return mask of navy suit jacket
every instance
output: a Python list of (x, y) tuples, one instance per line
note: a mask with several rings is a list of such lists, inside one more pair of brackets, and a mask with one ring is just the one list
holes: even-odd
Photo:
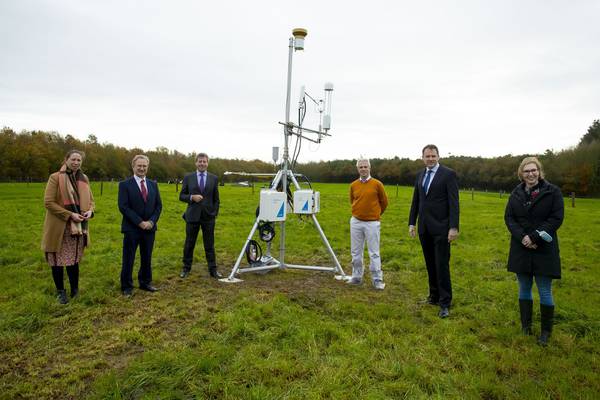
[(429, 192), (426, 195), (423, 185), (426, 169), (422, 170), (417, 176), (415, 183), (413, 197), (409, 217), (409, 225), (416, 225), (418, 217), (418, 226), (419, 234), (428, 233), (432, 235), (447, 235), (450, 228), (459, 228), (459, 198), (458, 181), (455, 171), (444, 166), (440, 165), (430, 184)]
[[(198, 223), (202, 221), (207, 221), (214, 220), (218, 214), (219, 210), (220, 202), (218, 187), (218, 179), (216, 175), (206, 172), (206, 180), (203, 193), (200, 190), (197, 178), (197, 171), (186, 175), (183, 180), (182, 188), (180, 194), (179, 200), (188, 204), (187, 208), (183, 215), (184, 220), (188, 223)], [(203, 200), (197, 203), (191, 200), (192, 194), (202, 194)]]
[(162, 209), (162, 203), (157, 183), (149, 179), (145, 179), (147, 189), (148, 193), (147, 202), (144, 202), (140, 189), (134, 177), (133, 176), (123, 181), (119, 182), (118, 202), (119, 210), (123, 216), (121, 227), (121, 232), (143, 231), (138, 225), (143, 221), (153, 221), (152, 233), (157, 230), (157, 222), (160, 216)]

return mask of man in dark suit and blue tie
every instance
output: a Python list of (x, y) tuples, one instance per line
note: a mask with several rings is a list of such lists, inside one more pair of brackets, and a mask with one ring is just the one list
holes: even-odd
[(190, 173), (184, 177), (179, 200), (188, 204), (183, 217), (186, 222), (186, 238), (183, 251), (183, 267), (179, 277), (185, 278), (189, 275), (193, 261), (193, 254), (199, 232), (201, 228), (204, 248), (210, 276), (216, 279), (223, 277), (217, 270), (216, 258), (214, 246), (214, 237), (215, 221), (218, 214), (220, 202), (217, 176), (207, 172), (209, 161), (207, 153), (197, 153), (196, 162), (197, 171)]
[(133, 292), (133, 283), (132, 274), (137, 248), (140, 248), (141, 265), (138, 274), (139, 289), (151, 292), (158, 290), (152, 285), (152, 277), (151, 260), (157, 225), (162, 209), (162, 204), (157, 183), (146, 178), (149, 165), (149, 158), (144, 155), (137, 155), (132, 159), (133, 176), (119, 183), (118, 202), (119, 210), (123, 216), (122, 220), (121, 231), (124, 235), (121, 277), (121, 288), (123, 295), (130, 297)]
[(448, 317), (452, 299), (452, 293), (449, 264), (450, 256), (450, 243), (457, 239), (459, 226), (459, 193), (456, 172), (439, 164), (439, 152), (437, 146), (430, 144), (423, 147), (422, 156), (426, 168), (417, 174), (409, 217), (409, 233), (411, 237), (417, 236), (415, 227), (418, 217), (418, 233), (427, 269), (429, 281), (429, 294), (427, 303), (440, 306), (439, 317), (444, 318)]

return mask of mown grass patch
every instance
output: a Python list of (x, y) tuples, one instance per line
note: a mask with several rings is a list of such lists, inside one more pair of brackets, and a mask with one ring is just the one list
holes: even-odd
[[(419, 302), (426, 296), (426, 275), (418, 242), (407, 236), (407, 217), (412, 189), (389, 187), (390, 205), (382, 221), (382, 257), (387, 288), (377, 293), (366, 284), (350, 288), (326, 274), (292, 270), (242, 275), (243, 283), (229, 286), (209, 279), (200, 246), (190, 278), (178, 279), (184, 235), (183, 204), (178, 201), (174, 185), (160, 185), (165, 210), (159, 224), (154, 255), (154, 282), (161, 290), (153, 294), (138, 291), (130, 300), (119, 295), (121, 249), (120, 218), (116, 205), (116, 183), (104, 183), (102, 196), (97, 183), (93, 184), (98, 209), (91, 225), (92, 243), (81, 266), (81, 296), (63, 307), (56, 303), (51, 277), (39, 247), (44, 210), (42, 204), (43, 184), (0, 184), (0, 267), (4, 276), (0, 284), (0, 399), (27, 398), (93, 398), (97, 399), (182, 398), (396, 399), (401, 398), (595, 398), (599, 392), (599, 307), (600, 201), (578, 199), (576, 208), (566, 207), (565, 225), (559, 230), (564, 279), (555, 282), (556, 326), (549, 348), (535, 346), (535, 338), (519, 336), (516, 281), (505, 268), (509, 237), (502, 219), (506, 198), (490, 193), (461, 194), (461, 236), (452, 249), (452, 268), (455, 303), (449, 320), (439, 320), (436, 308)], [(222, 206), (216, 229), (217, 258), (223, 272), (229, 272), (251, 227), (258, 196), (248, 188), (221, 187)], [(347, 185), (314, 185), (321, 191), (322, 209), (318, 219), (347, 273), (350, 269)], [(287, 261), (293, 263), (329, 263), (312, 223), (294, 218), (287, 225)]]

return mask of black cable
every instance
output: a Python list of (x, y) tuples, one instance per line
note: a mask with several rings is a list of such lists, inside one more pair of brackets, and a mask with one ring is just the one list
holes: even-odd
[[(292, 153), (292, 157), (290, 165), (292, 170), (295, 168), (297, 160), (299, 156), (301, 148), (302, 140), (301, 132), (297, 136), (296, 142)], [(306, 100), (304, 97), (302, 104), (298, 110), (298, 122), (299, 130), (301, 131), (302, 127), (306, 114)]]
[(262, 249), (258, 242), (254, 240), (250, 240), (247, 245), (245, 251), (247, 261), (251, 265), (259, 263), (262, 257)]
[(302, 143), (301, 139), (302, 139), (299, 135), (298, 140), (299, 143), (297, 152), (295, 155), (292, 163), (293, 165), (292, 169), (295, 169), (295, 167), (298, 157), (300, 153)]
[(312, 186), (311, 182), (307, 176), (303, 174), (299, 175), (302, 177), (303, 177), (306, 182), (311, 190), (312, 190)]
[(266, 242), (270, 242), (274, 239), (275, 235), (275, 230), (272, 223), (270, 222), (263, 221), (259, 223), (258, 227), (259, 235), (260, 239)]
[(292, 170), (294, 169), (297, 157), (297, 150), (301, 139), (299, 135), (298, 137), (297, 135), (295, 144), (294, 149), (292, 152), (292, 157), (290, 161), (290, 167)]

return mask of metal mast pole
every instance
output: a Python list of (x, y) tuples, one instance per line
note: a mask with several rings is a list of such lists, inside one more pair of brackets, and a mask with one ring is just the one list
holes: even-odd
[[(288, 132), (288, 125), (290, 122), (290, 107), (291, 91), (292, 69), (292, 62), (294, 47), (294, 37), (290, 37), (289, 40), (288, 66), (287, 83), (285, 118), (285, 124), (283, 128), (284, 138), (284, 143), (282, 177), (282, 187), (283, 191), (286, 195), (286, 209), (287, 207), (287, 188), (288, 168), (289, 156), (288, 141), (289, 137)], [(280, 222), (280, 267), (284, 269), (285, 265), (285, 221)]]

